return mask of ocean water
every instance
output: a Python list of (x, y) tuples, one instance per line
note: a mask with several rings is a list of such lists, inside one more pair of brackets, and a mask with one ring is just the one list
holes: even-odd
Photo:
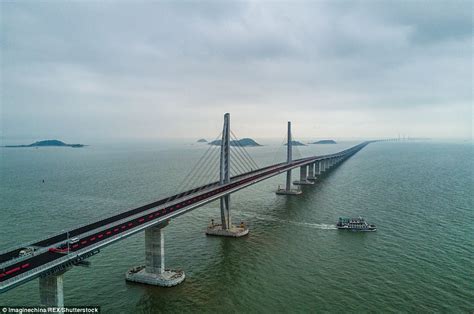
[[(472, 312), (474, 308), (473, 144), (469, 142), (445, 142), (428, 141), (372, 143), (311, 186), (304, 187), (302, 195), (295, 197), (276, 196), (274, 190), (285, 181), (283, 174), (233, 194), (231, 200), (234, 221), (244, 220), (250, 227), (250, 236), (238, 239), (206, 237), (204, 231), (210, 220), (219, 217), (218, 203), (214, 202), (173, 220), (165, 230), (167, 266), (184, 270), (188, 279), (175, 288), (163, 288), (127, 283), (123, 277), (127, 269), (144, 263), (144, 234), (140, 233), (108, 247), (92, 258), (90, 268), (77, 267), (64, 274), (65, 305), (100, 305), (104, 313), (217, 312), (291, 312)], [(81, 148), (0, 149), (0, 250), (52, 234), (115, 212), (147, 203), (173, 193), (205, 150), (207, 146), (185, 141), (177, 143), (161, 142), (93, 145)], [(39, 305), (38, 280), (33, 281), (0, 295), (0, 305)], [(339, 232), (334, 226), (339, 216), (363, 216), (379, 229), (374, 233)], [(247, 149), (261, 167), (285, 159), (284, 148), (277, 143), (263, 143), (267, 146)], [(297, 155), (304, 156), (339, 151), (357, 142), (342, 142), (336, 145), (314, 145), (298, 148)]]

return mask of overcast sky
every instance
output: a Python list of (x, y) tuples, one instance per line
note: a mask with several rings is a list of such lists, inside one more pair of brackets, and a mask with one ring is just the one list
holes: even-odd
[(79, 141), (95, 138), (139, 139), (179, 137), (189, 138), (214, 137), (220, 132), (223, 114), (230, 111), (232, 128), (239, 137), (284, 137), (287, 120), (293, 121), (294, 133), (301, 138), (395, 137), (399, 133), (411, 136), (472, 138), (473, 41), (471, 1), (354, 1), (230, 2), (70, 1), (1, 1), (1, 136), (5, 139), (37, 139), (54, 138)]

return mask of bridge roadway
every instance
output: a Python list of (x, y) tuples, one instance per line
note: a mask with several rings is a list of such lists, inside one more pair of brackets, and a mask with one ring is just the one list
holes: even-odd
[[(88, 256), (100, 248), (152, 226), (172, 218), (224, 196), (261, 181), (295, 168), (310, 164), (316, 161), (338, 157), (348, 158), (373, 141), (367, 141), (337, 153), (320, 156), (314, 156), (295, 160), (290, 163), (281, 163), (254, 170), (231, 178), (231, 182), (225, 185), (221, 185), (217, 182), (206, 185), (133, 209), (115, 215), (27, 245), (39, 248), (33, 256), (18, 257), (19, 252), (24, 246), (0, 254), (0, 294), (16, 286), (26, 282), (63, 265), (70, 265)], [(68, 240), (77, 236), (79, 242), (70, 245), (68, 254), (53, 252), (48, 249), (64, 247)]]

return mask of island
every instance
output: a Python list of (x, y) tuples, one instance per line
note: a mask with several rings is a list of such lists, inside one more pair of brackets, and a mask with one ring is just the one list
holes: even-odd
[[(233, 146), (252, 147), (263, 146), (261, 145), (250, 138), (242, 138), (244, 139), (236, 140), (238, 141), (232, 140), (230, 141), (230, 145)], [(209, 141), (209, 145), (221, 145), (221, 140), (215, 140), (210, 142)]]
[(57, 140), (45, 140), (41, 141), (38, 141), (34, 143), (27, 145), (6, 145), (5, 147), (11, 148), (26, 147), (67, 147), (78, 148), (86, 146), (87, 145), (81, 144), (67, 144), (61, 141)]
[(337, 144), (336, 141), (332, 140), (321, 140), (317, 141), (310, 144)]
[[(298, 141), (293, 141), (295, 140), (291, 141), (292, 146), (306, 146), (306, 145)], [(286, 146), (287, 144), (288, 143), (283, 144)]]
[(207, 143), (207, 140), (203, 138), (200, 139), (196, 142), (201, 143)]

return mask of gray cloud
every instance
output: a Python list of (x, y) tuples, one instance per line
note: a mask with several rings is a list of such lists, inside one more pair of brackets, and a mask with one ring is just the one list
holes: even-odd
[(400, 132), (420, 136), (445, 137), (471, 137), (472, 127), (472, 4), (467, 1), (353, 1), (332, 2), (178, 2), (1, 2), (2, 101), (2, 138), (71, 137), (75, 139), (101, 137), (130, 137), (135, 138), (211, 136), (218, 132), (223, 112), (230, 111), (236, 121), (233, 125), (241, 136), (269, 137), (282, 135), (286, 120), (292, 120), (302, 136), (315, 137), (324, 134), (341, 137), (359, 136), (364, 137), (393, 136)]

